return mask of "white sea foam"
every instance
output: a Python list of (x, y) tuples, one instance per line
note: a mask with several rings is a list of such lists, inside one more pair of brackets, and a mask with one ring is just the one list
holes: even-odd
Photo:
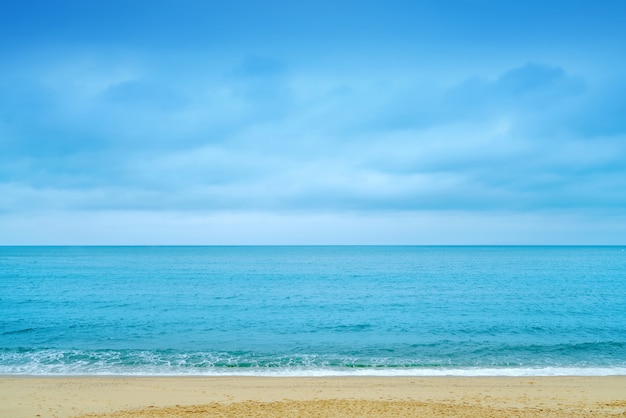
[(113, 350), (43, 350), (9, 350), (0, 352), (0, 375), (45, 375), (58, 376), (91, 375), (166, 376), (306, 376), (498, 376), (592, 376), (626, 375), (626, 366), (623, 362), (611, 365), (577, 364), (565, 366), (550, 365), (530, 366), (521, 365), (496, 367), (479, 365), (462, 367), (453, 365), (400, 365), (397, 359), (374, 358), (367, 361), (356, 361), (350, 357), (332, 356), (304, 355), (265, 357), (219, 352), (189, 352), (126, 350), (119, 351)]
[(38, 365), (33, 364), (25, 365), (0, 365), (0, 375), (59, 376), (237, 376), (282, 377), (351, 377), (454, 377), (505, 377), (560, 376), (605, 376), (626, 375), (626, 367), (554, 367), (532, 368), (410, 368), (403, 369), (393, 368), (369, 368), (361, 369), (339, 368), (218, 368), (190, 369), (174, 367), (167, 368), (151, 366), (129, 367), (106, 365), (88, 365), (78, 364)]

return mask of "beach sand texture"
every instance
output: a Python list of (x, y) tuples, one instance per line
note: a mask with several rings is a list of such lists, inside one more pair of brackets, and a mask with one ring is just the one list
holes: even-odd
[(626, 417), (626, 376), (606, 377), (336, 377), (105, 377), (0, 377), (0, 416), (16, 418), (30, 417), (271, 417)]

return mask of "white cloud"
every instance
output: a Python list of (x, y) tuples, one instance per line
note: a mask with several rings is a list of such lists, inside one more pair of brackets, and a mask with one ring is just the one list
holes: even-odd
[[(531, 222), (521, 214), (556, 209), (579, 213), (626, 206), (621, 163), (626, 156), (623, 135), (592, 135), (567, 123), (588, 106), (586, 99), (599, 97), (592, 86), (561, 68), (528, 63), (489, 79), (467, 77), (450, 87), (430, 86), (418, 77), (394, 82), (392, 74), (381, 80), (315, 80), (296, 73), (281, 61), (257, 57), (225, 69), (193, 73), (186, 80), (144, 62), (76, 65), (72, 60), (51, 70), (42, 67), (39, 81), (23, 79), (0, 110), (0, 117), (22, 90), (35, 89), (32, 97), (42, 117), (27, 125), (32, 111), (29, 100), (10, 110), (19, 118), (1, 118), (0, 132), (12, 134), (0, 158), (0, 187), (6, 197), (0, 202), (3, 213), (28, 213), (35, 218), (48, 210), (77, 212), (88, 222), (86, 212), (128, 225), (138, 211), (180, 226), (178, 217), (188, 217), (201, 224), (203, 217), (239, 224), (249, 231), (256, 220), (316, 236), (302, 225), (319, 223), (329, 233), (356, 223), (344, 233), (359, 242), (368, 242), (370, 234), (357, 239), (365, 224), (375, 222), (401, 232), (397, 219), (430, 219), (438, 225), (455, 223), (426, 211), (460, 213), (472, 223), (505, 210), (515, 212), (515, 222)], [(287, 214), (273, 220), (257, 218), (267, 211)], [(456, 225), (460, 238), (472, 235), (460, 225)], [(415, 234), (426, 231), (435, 240), (435, 230), (417, 228)], [(377, 229), (382, 241), (394, 235)], [(350, 213), (369, 219), (360, 225)], [(396, 237), (402, 242), (409, 234), (409, 229)], [(224, 210), (239, 214), (230, 221)], [(620, 100), (611, 102), (611, 109), (619, 107)], [(507, 229), (503, 223), (491, 230)]]

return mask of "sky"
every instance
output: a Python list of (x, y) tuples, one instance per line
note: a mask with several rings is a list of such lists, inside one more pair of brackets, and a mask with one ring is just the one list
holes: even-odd
[(315, 1), (3, 0), (0, 4), (0, 245), (261, 245), (265, 244), (568, 245), (626, 245), (626, 2), (619, 0), (590, 1), (562, 0)]

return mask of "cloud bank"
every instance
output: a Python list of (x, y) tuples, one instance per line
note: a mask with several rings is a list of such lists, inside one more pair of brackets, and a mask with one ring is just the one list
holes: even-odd
[[(616, 16), (595, 13), (602, 30), (578, 40), (603, 47), (587, 52), (571, 52), (569, 37), (519, 37), (509, 31), (498, 41), (498, 29), (477, 31), (472, 49), (484, 51), (484, 57), (468, 59), (464, 41), (467, 22), (441, 5), (418, 10), (399, 2), (389, 9), (365, 4), (363, 22), (346, 10), (330, 11), (328, 3), (315, 10), (273, 3), (257, 15), (235, 15), (227, 6), (213, 12), (233, 19), (233, 25), (204, 26), (201, 19), (191, 19), (189, 10), (166, 15), (169, 8), (160, 4), (154, 11), (138, 2), (128, 12), (133, 23), (106, 13), (100, 22), (89, 7), (72, 2), (60, 2), (87, 21), (122, 25), (122, 35), (111, 34), (105, 27), (44, 23), (39, 37), (33, 34), (1, 43), (8, 63), (0, 73), (0, 243), (365, 243), (620, 243), (626, 208), (626, 80), (616, 68), (623, 67), (623, 59), (612, 55), (606, 32)], [(502, 20), (515, 11), (490, 2), (461, 2), (475, 12), (483, 7)], [(405, 15), (449, 18), (419, 29), (408, 29)], [(544, 16), (539, 33), (570, 25)], [(298, 26), (304, 12), (312, 12), (316, 27)], [(87, 238), (70, 226), (73, 218), (93, 232)], [(138, 226), (143, 218), (164, 233), (155, 235)], [(276, 24), (275, 33), (261, 33), (263, 19)], [(199, 14), (212, 12), (201, 3), (189, 3)], [(362, 28), (367, 21), (379, 25), (369, 34)], [(52, 25), (52, 40), (42, 36), (46, 25)], [(582, 7), (575, 16), (580, 20), (588, 10)], [(114, 235), (93, 224), (109, 225)], [(169, 40), (162, 34), (181, 30)], [(327, 16), (328, 31), (319, 29)], [(424, 37), (449, 31), (433, 40)], [(215, 40), (223, 35), (227, 48)], [(14, 16), (26, 13), (16, 6)], [(529, 17), (538, 10), (524, 10)]]

